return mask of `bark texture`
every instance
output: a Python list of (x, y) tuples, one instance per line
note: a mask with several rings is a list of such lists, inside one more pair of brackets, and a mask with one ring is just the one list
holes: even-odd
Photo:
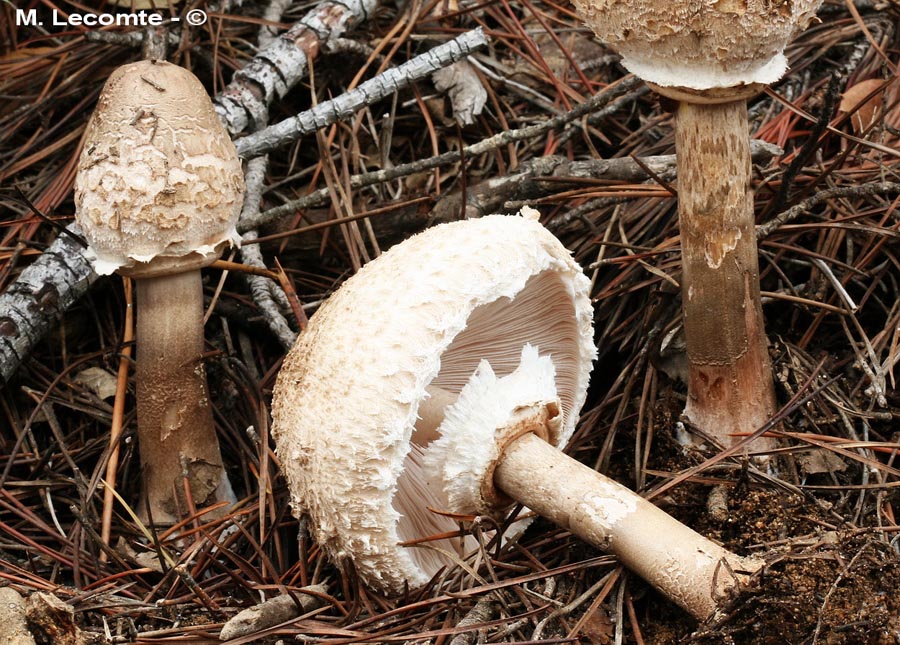
[[(737, 101), (712, 105), (679, 103), (676, 126), (679, 212), (683, 269), (682, 288), (685, 335), (689, 365), (688, 400), (685, 413), (689, 421), (728, 447), (741, 438), (734, 434), (754, 432), (775, 413), (774, 385), (760, 300), (759, 274), (751, 182), (751, 165), (745, 101)], [(753, 448), (765, 449), (769, 440), (759, 439)]]
[(494, 474), (494, 482), (504, 493), (598, 548), (616, 555), (623, 564), (701, 621), (714, 614), (721, 604), (738, 592), (750, 574), (762, 566), (762, 562), (751, 558), (741, 558), (692, 530), (646, 500), (618, 483), (568, 457), (534, 435), (527, 435), (507, 446)]
[(149, 504), (149, 514), (155, 523), (167, 524), (181, 519), (188, 511), (184, 482), (186, 475), (194, 505), (198, 508), (220, 501), (234, 501), (222, 462), (207, 390), (205, 371), (201, 356), (203, 349), (203, 298), (200, 271), (188, 271), (177, 275), (137, 280), (137, 309), (136, 342), (138, 350), (136, 373), (138, 433), (146, 499)]
[(233, 135), (249, 129), (254, 130), (266, 125), (269, 106), (276, 98), (281, 98), (307, 74), (309, 59), (315, 57), (324, 43), (339, 37), (347, 30), (366, 20), (378, 6), (377, 0), (343, 0), (337, 3), (327, 0), (317, 5), (314, 9), (285, 33), (269, 42), (246, 67), (235, 74), (231, 82), (214, 100), (218, 114), (229, 133)]
[(488, 41), (482, 28), (475, 28), (402, 64), (364, 82), (357, 87), (331, 100), (319, 104), (290, 118), (262, 129), (238, 140), (236, 146), (240, 156), (248, 159), (268, 153), (297, 139), (306, 134), (314, 132), (350, 116), (360, 109), (407, 87), (417, 80), (426, 77), (443, 68), (462, 59), (477, 49), (486, 45)]
[[(67, 309), (86, 293), (97, 277), (85, 255), (83, 247), (68, 235), (59, 234), (53, 245), (23, 271), (5, 293), (0, 294), (0, 387), (9, 380), (37, 342), (42, 339)], [(74, 222), (67, 229), (80, 236), (80, 228)]]

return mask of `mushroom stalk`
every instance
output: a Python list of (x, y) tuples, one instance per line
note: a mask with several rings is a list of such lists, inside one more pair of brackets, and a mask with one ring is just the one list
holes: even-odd
[[(503, 446), (493, 470), (493, 481), (482, 485), (482, 490), (493, 488), (510, 499), (522, 504), (594, 546), (616, 556), (622, 564), (647, 581), (667, 597), (700, 620), (708, 619), (723, 603), (737, 595), (752, 573), (764, 566), (761, 560), (738, 556), (694, 531), (623, 485), (569, 457), (536, 434), (548, 435), (548, 428), (534, 426), (509, 432), (507, 428), (497, 428), (497, 436), (512, 434), (514, 438)], [(430, 398), (419, 406), (414, 443), (434, 433), (444, 410), (436, 409), (454, 395), (444, 392)], [(542, 418), (537, 406), (517, 409), (516, 418), (530, 420)]]
[(713, 615), (723, 602), (733, 597), (763, 563), (757, 559), (740, 557), (694, 531), (627, 488), (569, 457), (533, 434), (528, 434), (507, 446), (494, 474), (495, 485), (507, 495), (594, 546), (615, 555), (621, 563), (698, 619), (704, 620)]
[[(688, 398), (685, 413), (689, 421), (727, 446), (736, 441), (735, 435), (751, 433), (763, 425), (776, 411), (774, 385), (760, 300), (759, 273), (754, 221), (747, 111), (744, 99), (709, 104), (680, 101), (676, 115), (676, 145), (679, 183), (678, 206), (683, 262), (683, 305), (685, 337), (689, 367)], [(762, 439), (753, 445), (765, 450)]]
[(201, 275), (199, 269), (170, 275), (136, 279), (138, 311), (136, 333), (138, 352), (136, 371), (138, 433), (147, 507), (142, 510), (156, 523), (171, 524), (183, 517), (188, 511), (184, 482), (186, 476), (193, 502), (198, 507), (234, 498), (223, 465), (210, 404), (202, 355), (203, 349), (203, 299)]

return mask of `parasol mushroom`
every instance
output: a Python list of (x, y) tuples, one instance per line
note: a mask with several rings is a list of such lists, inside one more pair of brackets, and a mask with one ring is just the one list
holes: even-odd
[[(285, 360), (272, 398), (273, 432), (296, 515), (308, 515), (313, 536), (335, 561), (351, 561), (367, 584), (390, 593), (425, 584), (444, 567), (478, 547), (473, 537), (457, 538), (459, 518), (429, 511), (429, 507), (457, 514), (506, 515), (516, 499), (595, 545), (611, 552), (695, 616), (706, 619), (762, 563), (736, 556), (696, 533), (624, 487), (561, 453), (573, 431), (585, 394), (594, 351), (587, 280), (564, 247), (529, 212), (527, 217), (493, 216), (438, 226), (397, 245), (350, 278), (320, 309)], [(408, 547), (402, 545), (445, 534), (454, 536)]]
[(84, 233), (98, 274), (116, 272), (135, 279), (137, 292), (136, 373), (138, 436), (147, 505), (141, 511), (158, 523), (173, 523), (186, 514), (188, 507), (184, 489), (185, 476), (196, 507), (234, 499), (223, 465), (208, 396), (203, 360), (203, 295), (200, 269), (217, 259), (224, 247), (238, 241), (235, 225), (242, 204), (243, 172), (233, 144), (219, 122), (205, 88), (188, 70), (162, 61), (142, 61), (117, 68), (107, 80), (87, 128), (75, 186), (76, 218)]
[[(678, 206), (682, 252), (682, 288), (685, 341), (689, 366), (688, 397), (685, 413), (690, 422), (727, 446), (763, 426), (777, 409), (760, 298), (759, 273), (755, 232), (746, 100), (782, 76), (788, 66), (783, 50), (792, 37), (811, 23), (822, 0), (724, 2), (720, 0), (658, 2), (654, 0), (571, 0), (585, 21), (601, 39), (621, 53), (623, 65), (661, 94), (676, 101), (676, 145), (678, 172)], [(764, 449), (772, 442), (757, 438), (754, 448)]]

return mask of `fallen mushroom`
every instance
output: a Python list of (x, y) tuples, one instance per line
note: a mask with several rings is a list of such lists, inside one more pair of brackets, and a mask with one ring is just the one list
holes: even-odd
[(273, 431), (296, 515), (308, 515), (313, 536), (335, 561), (350, 561), (368, 585), (393, 593), (425, 584), (444, 567), (476, 550), (473, 537), (458, 538), (458, 519), (428, 508), (459, 514), (506, 514), (515, 500), (559, 523), (595, 546), (609, 551), (698, 618), (706, 618), (762, 564), (733, 554), (686, 527), (628, 489), (568, 457), (559, 450), (569, 440), (585, 395), (594, 351), (587, 280), (564, 247), (528, 213), (529, 217), (494, 216), (437, 226), (391, 249), (352, 277), (320, 309), (285, 360), (272, 398)]
[[(783, 50), (792, 37), (812, 21), (822, 0), (800, 0), (793, 2), (722, 2), (718, 0), (658, 2), (654, 0), (571, 0), (593, 32), (623, 55), (623, 65), (661, 94), (676, 101), (676, 147), (678, 171), (678, 205), (682, 252), (682, 288), (685, 339), (689, 365), (688, 398), (685, 413), (690, 422), (727, 446), (763, 426), (776, 410), (773, 377), (760, 299), (759, 272), (755, 232), (746, 100), (782, 76), (788, 66)], [(764, 450), (772, 443), (762, 437), (752, 447)]]
[(175, 523), (188, 512), (184, 477), (197, 508), (234, 499), (222, 461), (210, 405), (203, 361), (203, 296), (200, 268), (217, 259), (223, 248), (239, 239), (234, 227), (242, 205), (243, 173), (233, 144), (219, 122), (204, 87), (188, 70), (162, 61), (143, 61), (116, 68), (106, 83), (87, 128), (75, 186), (76, 218), (84, 233), (98, 273), (117, 272), (135, 279), (137, 292), (136, 377), (138, 432), (146, 506), (141, 511), (158, 523)]

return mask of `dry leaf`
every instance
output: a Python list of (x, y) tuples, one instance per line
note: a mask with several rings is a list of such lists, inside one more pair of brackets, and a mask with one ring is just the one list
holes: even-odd
[(860, 82), (850, 87), (843, 93), (839, 108), (843, 112), (852, 113), (851, 122), (854, 132), (859, 133), (870, 127), (880, 116), (884, 99), (883, 92), (880, 91), (869, 97), (872, 93), (885, 86), (885, 82), (879, 79), (869, 79)]
[(482, 112), (487, 100), (487, 93), (474, 69), (467, 61), (463, 60), (448, 67), (443, 68), (433, 73), (432, 79), (438, 91), (446, 93), (449, 97), (451, 102), (453, 113), (457, 121), (463, 125), (470, 125), (474, 123), (474, 118)]
[(585, 617), (581, 626), (580, 635), (584, 637), (593, 645), (607, 645), (613, 642), (615, 627), (613, 622), (609, 617), (606, 611), (601, 607), (597, 607), (590, 615)]
[(836, 472), (842, 472), (846, 470), (847, 466), (843, 459), (831, 450), (823, 449), (814, 449), (799, 454), (797, 457), (802, 472), (806, 475)]
[(74, 381), (92, 392), (101, 399), (107, 399), (115, 396), (117, 389), (117, 380), (116, 376), (101, 368), (97, 367), (90, 367), (80, 372), (74, 377)]

